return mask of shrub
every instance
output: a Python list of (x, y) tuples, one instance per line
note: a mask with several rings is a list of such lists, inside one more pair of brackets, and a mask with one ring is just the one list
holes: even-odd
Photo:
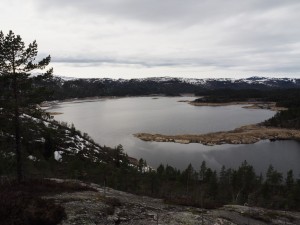
[(7, 225), (53, 225), (57, 224), (66, 217), (66, 214), (63, 207), (54, 203), (53, 200), (47, 199), (42, 199), (40, 195), (55, 194), (65, 192), (88, 191), (96, 191), (95, 189), (73, 182), (63, 182), (59, 183), (51, 180), (43, 179), (30, 179), (20, 183), (14, 180), (7, 180), (7, 182), (2, 182), (0, 186), (0, 225)]
[(0, 224), (5, 225), (12, 225), (10, 224), (19, 225), (41, 225), (39, 224), (48, 225), (53, 225), (57, 224), (66, 217), (66, 214), (63, 207), (55, 204), (54, 205), (54, 201), (41, 199), (40, 197), (33, 196), (32, 194), (20, 191), (15, 192), (13, 191), (0, 192)]

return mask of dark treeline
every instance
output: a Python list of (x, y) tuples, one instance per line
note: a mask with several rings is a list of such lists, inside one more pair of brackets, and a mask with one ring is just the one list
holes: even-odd
[(300, 129), (300, 107), (293, 107), (286, 110), (279, 112), (274, 116), (270, 119), (264, 122), (265, 125), (269, 126), (287, 128)]
[(203, 98), (199, 98), (194, 101), (199, 102), (205, 102), (222, 103), (240, 101), (261, 101), (276, 102), (277, 106), (290, 108), (291, 107), (300, 107), (300, 89), (262, 89), (264, 90), (256, 89), (242, 89), (238, 90), (234, 89), (217, 89), (215, 90), (203, 90), (197, 93), (198, 96), (204, 96)]
[(120, 183), (123, 187), (118, 187), (118, 179), (114, 178), (114, 182), (107, 182), (112, 185), (130, 192), (164, 198), (168, 202), (185, 205), (190, 205), (199, 207), (212, 208), (231, 203), (234, 204), (245, 204), (276, 209), (281, 209), (300, 210), (300, 180), (294, 178), (293, 171), (289, 170), (285, 177), (270, 165), (264, 177), (255, 173), (254, 168), (245, 161), (241, 165), (238, 169), (226, 169), (224, 166), (219, 173), (207, 167), (205, 161), (200, 165), (199, 169), (195, 169), (190, 164), (185, 170), (180, 171), (170, 166), (160, 165), (156, 171), (143, 172), (141, 168), (134, 172), (134, 176), (131, 175), (132, 171), (124, 174), (124, 168), (118, 176), (122, 177)]
[[(80, 154), (76, 155), (64, 155), (61, 162), (56, 161), (51, 158), (34, 161), (27, 160), (25, 164), (26, 166), (27, 175), (31, 177), (37, 177), (54, 176), (60, 178), (68, 178), (79, 179), (88, 182), (93, 182), (107, 186), (116, 189), (136, 194), (145, 195), (162, 198), (167, 202), (177, 204), (208, 208), (215, 208), (227, 204), (247, 204), (251, 206), (257, 206), (275, 209), (296, 210), (300, 210), (300, 180), (294, 177), (292, 169), (286, 174), (280, 174), (271, 164), (264, 176), (256, 174), (253, 167), (245, 161), (236, 169), (222, 167), (221, 171), (217, 172), (206, 166), (204, 161), (197, 170), (190, 164), (185, 170), (181, 171), (169, 165), (161, 165), (155, 170), (148, 168), (145, 161), (141, 159), (136, 163), (132, 164), (131, 160), (123, 152), (122, 146), (118, 146), (109, 153), (115, 159), (104, 162), (94, 162)], [(30, 174), (32, 170), (35, 174)]]
[(203, 97), (196, 99), (195, 102), (223, 103), (232, 102), (239, 102), (243, 101), (245, 102), (249, 101), (266, 102), (276, 102), (276, 106), (281, 107), (285, 107), (288, 109), (283, 111), (276, 113), (276, 115), (270, 119), (264, 122), (264, 125), (278, 127), (287, 128), (300, 129), (300, 89), (277, 89), (269, 90), (247, 89), (240, 90), (228, 89), (218, 89), (220, 90), (202, 91), (197, 94), (203, 96)]
[(270, 92), (275, 93), (277, 92), (274, 90), (270, 90), (250, 89), (239, 89), (241, 90), (233, 89), (217, 89), (215, 90), (203, 90), (196, 93), (197, 96), (202, 96), (204, 97), (194, 100), (197, 102), (205, 102), (222, 103), (238, 101), (245, 101), (252, 100), (265, 99)]

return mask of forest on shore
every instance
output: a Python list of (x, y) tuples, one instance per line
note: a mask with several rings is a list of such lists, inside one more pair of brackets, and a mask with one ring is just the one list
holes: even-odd
[(193, 101), (196, 103), (217, 103), (240, 102), (276, 102), (276, 107), (284, 107), (288, 109), (276, 113), (276, 115), (270, 119), (262, 123), (267, 126), (276, 127), (289, 128), (300, 129), (300, 89), (280, 89), (268, 90), (246, 89), (242, 90), (224, 89), (218, 89), (220, 90), (204, 91), (197, 94), (202, 96), (204, 96)]

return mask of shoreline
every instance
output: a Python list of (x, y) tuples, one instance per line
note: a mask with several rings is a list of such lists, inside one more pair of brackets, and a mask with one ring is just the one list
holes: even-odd
[(99, 101), (107, 99), (116, 99), (120, 97), (114, 96), (98, 96), (96, 97), (76, 98), (65, 99), (61, 100), (45, 101), (40, 104), (39, 105), (39, 106), (51, 115), (59, 115), (64, 113), (54, 112), (48, 112), (50, 111), (47, 111), (52, 109), (57, 105), (63, 103), (75, 103), (90, 102)]
[[(54, 106), (59, 104), (62, 103), (74, 103), (91, 102), (100, 101), (110, 99), (132, 98), (135, 97), (148, 97), (154, 99), (152, 100), (156, 100), (160, 98), (161, 97), (171, 97), (169, 98), (178, 97), (195, 97), (187, 94), (179, 96), (169, 96), (157, 94), (151, 94), (153, 95), (149, 95), (129, 96), (97, 96), (91, 97), (77, 98), (73, 98), (58, 100), (49, 101), (45, 101), (39, 104), (39, 107), (47, 111), (47, 110), (51, 110)], [(62, 114), (63, 113), (53, 112), (48, 112), (49, 114), (56, 115)], [(183, 101), (178, 101), (181, 102), (190, 102), (189, 100), (185, 100)]]
[(183, 144), (197, 143), (210, 146), (226, 144), (253, 144), (260, 141), (265, 140), (275, 141), (278, 140), (300, 140), (300, 130), (283, 128), (272, 127), (268, 127), (257, 124), (253, 124), (240, 127), (233, 130), (227, 131), (216, 132), (203, 134), (194, 134), (172, 135), (155, 134), (145, 133), (137, 133), (132, 135), (136, 137), (140, 139), (140, 140), (152, 142), (171, 142)]
[[(57, 100), (49, 101), (45, 101), (40, 104), (39, 103), (40, 107), (47, 107), (52, 106), (59, 103), (77, 102), (86, 101), (94, 101), (106, 99), (116, 99), (125, 98), (144, 97), (149, 97), (155, 99), (157, 99), (161, 97), (171, 97), (169, 98), (176, 97), (195, 97), (187, 94), (184, 94), (180, 96), (169, 96), (161, 94), (152, 94), (150, 95), (146, 95), (128, 96), (98, 96), (90, 97), (76, 98), (72, 98)], [(187, 99), (186, 101), (182, 101), (185, 102), (189, 102)]]

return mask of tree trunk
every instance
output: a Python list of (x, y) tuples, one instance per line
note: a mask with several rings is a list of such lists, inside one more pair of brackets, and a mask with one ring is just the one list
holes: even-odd
[(17, 167), (17, 176), (18, 182), (21, 182), (23, 179), (23, 175), (22, 160), (21, 143), (20, 131), (20, 127), (19, 110), (17, 106), (15, 109), (15, 119), (14, 117), (15, 123), (15, 147), (16, 151)]
[(13, 84), (14, 98), (15, 102), (14, 109), (14, 116), (15, 136), (15, 148), (16, 152), (17, 170), (17, 179), (19, 183), (23, 180), (23, 174), (22, 159), (21, 144), (20, 125), (20, 121), (19, 102), (18, 86), (17, 79), (17, 75), (14, 71), (13, 75), (14, 77)]

